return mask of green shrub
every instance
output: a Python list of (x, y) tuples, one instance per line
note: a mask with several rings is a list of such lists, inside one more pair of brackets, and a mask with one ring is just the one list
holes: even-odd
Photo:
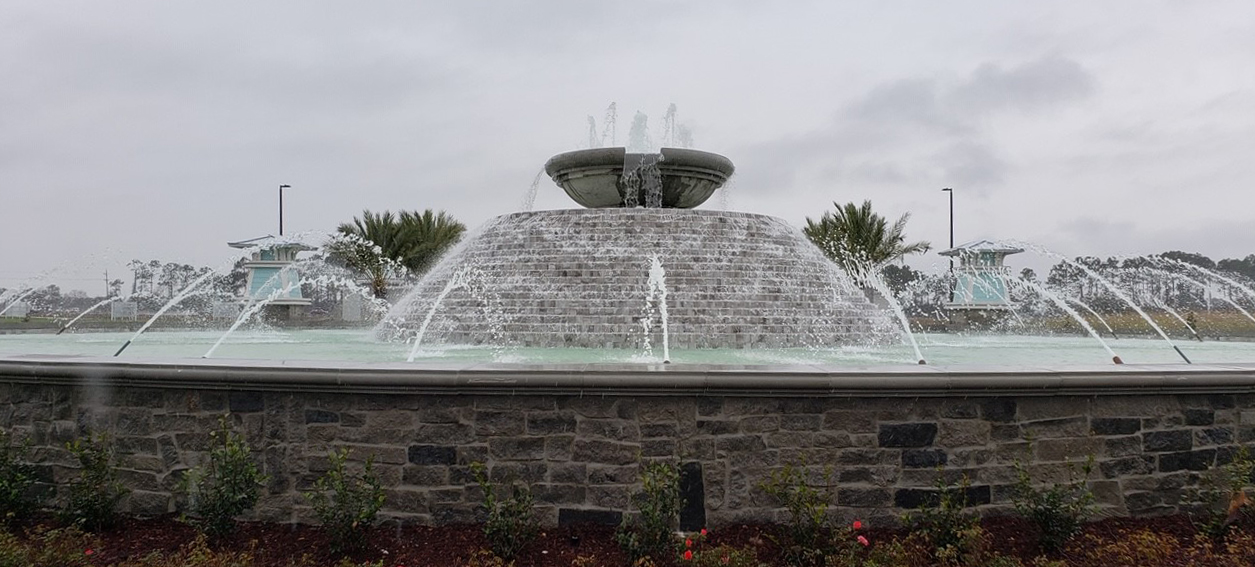
[(88, 530), (96, 530), (110, 527), (116, 519), (116, 505), (128, 492), (118, 479), (113, 446), (104, 434), (90, 434), (66, 444), (67, 448), (80, 463), (80, 476), (69, 484), (66, 504), (61, 513), (64, 521)]
[(29, 534), (28, 541), (24, 541), (6, 531), (0, 531), (0, 567), (87, 567), (95, 548), (95, 540), (74, 527), (59, 529), (52, 529), (35, 531)]
[(1223, 541), (1228, 535), (1233, 524), (1239, 520), (1243, 514), (1248, 513), (1250, 500), (1247, 491), (1251, 484), (1252, 474), (1255, 474), (1255, 461), (1246, 447), (1241, 447), (1229, 463), (1218, 468), (1214, 467), (1201, 479), (1198, 503), (1203, 513), (1196, 515), (1194, 522), (1199, 532), (1216, 541)]
[(507, 561), (513, 561), (522, 549), (534, 540), (539, 532), (539, 527), (534, 516), (533, 505), (534, 499), (529, 487), (525, 483), (515, 482), (509, 484), (509, 495), (501, 493), (489, 480), (483, 463), (472, 463), (472, 471), (483, 493), (483, 505), (488, 515), (483, 529), (493, 553)]
[(314, 509), (324, 530), (328, 533), (334, 551), (348, 551), (362, 548), (367, 534), (385, 500), (385, 496), (379, 480), (373, 471), (373, 455), (366, 460), (362, 474), (352, 475), (345, 469), (349, 452), (346, 448), (329, 454), (330, 469), (315, 482), (314, 490), (304, 494)]
[(827, 513), (833, 494), (833, 472), (831, 468), (824, 469), (823, 488), (816, 488), (808, 483), (804, 466), (787, 465), (772, 472), (770, 476), (759, 485), (761, 489), (781, 503), (789, 511), (789, 521), (783, 528), (783, 537), (773, 538), (779, 547), (786, 562), (794, 567), (822, 566), (827, 556), (836, 552), (840, 544), (850, 540), (847, 534), (835, 534)]
[(221, 537), (229, 534), (235, 529), (235, 518), (253, 507), (259, 498), (260, 489), (267, 479), (258, 469), (252, 458), (250, 449), (244, 439), (229, 428), (226, 416), (222, 416), (218, 430), (211, 433), (211, 445), (207, 462), (188, 471), (180, 481), (181, 488), (187, 495), (187, 514), (199, 530), (211, 537)]
[(616, 541), (633, 562), (651, 558), (656, 562), (665, 562), (674, 558), (679, 547), (673, 531), (677, 525), (682, 502), (679, 485), (679, 471), (676, 465), (664, 462), (652, 462), (643, 464), (640, 476), (643, 491), (633, 495), (632, 500), (640, 514), (634, 518), (625, 516), (615, 535)]
[(920, 508), (904, 517), (904, 522), (912, 531), (912, 537), (921, 539), (931, 560), (942, 565), (977, 565), (983, 550), (983, 533), (977, 517), (967, 512), (967, 494), (971, 481), (965, 474), (957, 486), (951, 486), (940, 473), (935, 484), (938, 494), (937, 502)]
[(6, 430), (0, 430), (0, 523), (9, 524), (14, 520), (26, 516), (37, 504), (33, 488), (36, 480), (35, 469), (27, 460), (29, 455), (29, 440), (24, 440), (20, 443), (15, 442), (11, 433)]
[(1016, 461), (1017, 480), (1013, 497), (1013, 503), (1017, 512), (1036, 526), (1040, 534), (1039, 543), (1043, 551), (1050, 553), (1059, 551), (1066, 542), (1079, 533), (1084, 522), (1094, 511), (1094, 496), (1088, 485), (1088, 478), (1093, 469), (1094, 456), (1090, 455), (1080, 468), (1070, 465), (1069, 482), (1062, 484), (1056, 483), (1044, 488), (1035, 488), (1026, 466), (1020, 461)]

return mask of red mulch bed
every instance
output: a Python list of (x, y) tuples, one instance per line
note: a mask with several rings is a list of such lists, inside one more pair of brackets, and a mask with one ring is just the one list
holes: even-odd
[[(487, 548), (487, 543), (478, 525), (431, 527), (375, 528), (366, 550), (349, 556), (356, 562), (383, 560), (385, 567), (462, 567), (475, 551)], [(341, 557), (330, 552), (327, 539), (317, 527), (254, 523), (243, 523), (236, 534), (211, 546), (216, 549), (253, 552), (260, 566), (287, 567), (293, 559), (308, 555), (316, 565), (334, 566)], [(587, 565), (608, 566), (627, 566), (627, 560), (614, 541), (614, 527), (586, 525), (546, 529), (515, 563), (516, 567), (568, 567), (579, 557), (589, 557)], [(140, 558), (155, 551), (172, 552), (194, 541), (196, 530), (172, 517), (153, 519), (127, 519), (114, 529), (98, 534), (99, 544), (93, 555), (93, 565), (106, 566), (128, 559)], [(1085, 532), (1109, 541), (1118, 538), (1121, 531), (1146, 529), (1184, 539), (1192, 538), (1196, 531), (1188, 516), (1178, 515), (1148, 518), (1109, 518), (1086, 525)], [(1032, 526), (1027, 521), (1012, 517), (984, 519), (983, 526), (999, 553), (1030, 559), (1036, 555), (1036, 537)], [(756, 546), (761, 559), (773, 565), (779, 564), (777, 551), (767, 534), (768, 526), (725, 526), (711, 532), (707, 545)], [(875, 542), (906, 535), (902, 530), (868, 528), (860, 532)], [(1242, 529), (1250, 530), (1252, 526), (1243, 524)]]

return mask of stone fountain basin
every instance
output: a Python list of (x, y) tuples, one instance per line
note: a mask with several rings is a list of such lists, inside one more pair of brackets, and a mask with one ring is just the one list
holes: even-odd
[[(636, 164), (654, 154), (628, 153), (624, 147), (572, 151), (553, 156), (545, 165), (546, 172), (574, 201), (587, 208), (602, 208), (625, 207), (628, 194), (623, 182), (625, 163)], [(736, 170), (729, 158), (713, 153), (683, 148), (662, 148), (659, 152), (663, 158), (657, 163), (662, 179), (662, 208), (694, 208), (707, 200)], [(642, 205), (646, 203), (645, 189), (640, 187), (636, 201)]]

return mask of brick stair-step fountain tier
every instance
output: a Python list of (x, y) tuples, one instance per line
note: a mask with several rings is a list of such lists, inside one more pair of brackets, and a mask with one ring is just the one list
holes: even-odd
[[(442, 259), (389, 314), (390, 319), (404, 318), (407, 330), (415, 331), (453, 275), (469, 267), (482, 293), (455, 287), (437, 309), (423, 339), (424, 344), (495, 344), (542, 347), (640, 348), (644, 337), (641, 322), (647, 303), (649, 257), (657, 255), (666, 271), (670, 345), (674, 348), (776, 348), (865, 344), (893, 336), (887, 315), (871, 304), (857, 287), (798, 230), (775, 217), (738, 212), (684, 209), (611, 208), (558, 210), (514, 213), (493, 219), (454, 252)], [(654, 325), (651, 341), (657, 347), (662, 332)]]

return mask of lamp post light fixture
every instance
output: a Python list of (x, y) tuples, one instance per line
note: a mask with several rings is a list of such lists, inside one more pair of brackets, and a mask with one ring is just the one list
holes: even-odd
[[(949, 248), (954, 249), (954, 211), (953, 188), (942, 188), (941, 191), (949, 193)], [(952, 257), (950, 260), (950, 271), (953, 272), (954, 262)]]
[(279, 237), (283, 235), (284, 228), (283, 215), (283, 190), (286, 188), (290, 188), (290, 185), (285, 184), (281, 184), (279, 187), (279, 202), (278, 200), (279, 208), (279, 233), (278, 231)]

